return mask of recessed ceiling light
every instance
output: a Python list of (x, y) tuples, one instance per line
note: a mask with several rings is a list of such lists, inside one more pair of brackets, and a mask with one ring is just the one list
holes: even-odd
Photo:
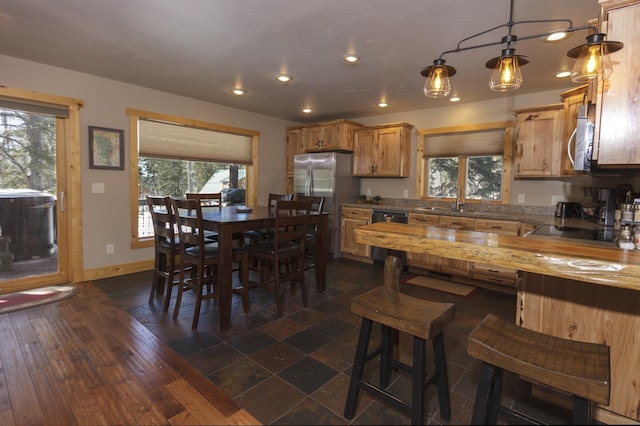
[(559, 78), (563, 78), (567, 77), (571, 75), (571, 71), (560, 71), (555, 74), (555, 77)]
[(274, 77), (277, 79), (277, 80), (283, 83), (287, 83), (291, 81), (293, 78), (293, 76), (289, 74), (279, 74)]
[(346, 54), (348, 55), (343, 55), (342, 57), (346, 62), (351, 63), (355, 63), (359, 61), (360, 59), (361, 58), (357, 55), (353, 54)]
[(307, 107), (308, 108), (304, 108), (303, 107), (302, 112), (307, 114), (312, 112), (312, 109)]
[(237, 89), (232, 89), (232, 93), (239, 96), (246, 94), (247, 92), (246, 90), (239, 88), (235, 88)]
[(381, 108), (385, 108), (389, 105), (386, 101), (382, 101), (378, 103), (378, 106)]
[(561, 31), (557, 32), (555, 32), (546, 37), (545, 40), (551, 42), (558, 41), (564, 39), (568, 36), (568, 33)]
[(462, 99), (461, 98), (457, 96), (453, 96), (449, 98), (450, 102), (458, 102)]

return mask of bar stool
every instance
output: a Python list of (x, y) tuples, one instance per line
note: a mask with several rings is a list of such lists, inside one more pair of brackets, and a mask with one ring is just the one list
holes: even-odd
[(471, 424), (496, 424), (498, 415), (532, 424), (539, 424), (538, 420), (499, 404), (503, 372), (505, 370), (518, 374), (525, 380), (544, 385), (572, 394), (573, 410), (573, 424), (592, 424), (591, 407), (592, 402), (608, 406), (610, 395), (610, 364), (609, 345), (574, 341), (536, 332), (499, 319), (490, 313), (468, 336), (467, 353), (474, 358), (482, 361), (481, 375), (474, 406)]
[[(410, 415), (412, 424), (423, 424), (425, 411), (425, 389), (430, 385), (437, 386), (440, 414), (444, 420), (449, 420), (451, 413), (443, 333), (443, 329), (455, 319), (455, 304), (432, 302), (406, 295), (385, 286), (381, 286), (352, 299), (351, 304), (351, 311), (355, 314), (363, 316), (345, 408), (344, 415), (348, 420), (354, 417), (359, 390), (363, 390), (373, 396), (390, 404), (398, 411)], [(404, 402), (386, 390), (389, 385), (392, 368), (398, 368), (412, 375), (412, 397), (410, 403)], [(413, 365), (408, 365), (393, 357), (393, 333), (401, 331), (413, 336)], [(380, 354), (379, 387), (363, 379), (363, 372), (366, 363), (377, 357)], [(379, 347), (369, 354), (368, 349), (373, 323), (379, 323), (382, 328), (381, 343)], [(425, 367), (427, 339), (432, 341), (435, 364), (435, 370), (427, 377)]]

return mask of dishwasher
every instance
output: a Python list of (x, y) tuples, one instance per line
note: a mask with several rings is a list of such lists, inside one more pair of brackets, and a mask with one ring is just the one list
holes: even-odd
[[(372, 223), (383, 222), (408, 223), (408, 213), (409, 212), (377, 209), (372, 210)], [(380, 247), (371, 246), (371, 258), (375, 264), (384, 264), (387, 256), (388, 249)], [(396, 251), (394, 250), (397, 256), (401, 261), (403, 265), (406, 265), (406, 252), (402, 251)]]

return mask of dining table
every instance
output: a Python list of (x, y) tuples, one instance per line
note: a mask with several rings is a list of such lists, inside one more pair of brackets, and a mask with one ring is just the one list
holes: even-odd
[[(233, 235), (247, 231), (273, 228), (275, 224), (275, 209), (264, 206), (249, 207), (243, 206), (225, 206), (218, 209), (204, 209), (203, 214), (203, 227), (207, 230), (213, 231), (217, 233), (219, 260), (218, 270), (219, 324), (221, 330), (229, 330), (231, 326), (231, 320), (233, 256)], [(317, 290), (322, 293), (326, 290), (327, 241), (328, 237), (328, 221), (329, 213), (312, 212), (310, 216), (310, 223), (318, 226), (314, 246), (314, 268)]]

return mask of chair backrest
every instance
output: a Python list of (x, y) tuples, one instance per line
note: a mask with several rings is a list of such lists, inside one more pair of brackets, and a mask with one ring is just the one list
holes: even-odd
[[(312, 202), (311, 207), (311, 212), (318, 213), (322, 213), (324, 204), (325, 197), (321, 196), (308, 196), (301, 194), (296, 194), (294, 198), (296, 200), (309, 200)], [(312, 224), (308, 226), (308, 233), (312, 237), (317, 232), (318, 228), (318, 224)]]
[(202, 207), (213, 207), (222, 208), (222, 193), (186, 193), (186, 199), (192, 199), (199, 200)]
[(275, 212), (274, 243), (276, 247), (280, 247), (282, 244), (293, 243), (298, 247), (296, 251), (288, 248), (286, 257), (304, 256), (305, 248), (305, 241), (307, 232), (307, 228), (310, 222), (310, 217), (312, 200), (279, 200), (276, 204)]
[(175, 198), (171, 198), (172, 210), (176, 221), (180, 239), (181, 252), (184, 254), (184, 248), (191, 246), (198, 246), (201, 253), (204, 252), (205, 239), (203, 230), (202, 208), (199, 200), (195, 199)]
[(292, 200), (293, 196), (293, 194), (283, 194), (269, 193), (268, 204), (268, 209), (270, 214), (274, 214), (277, 202), (281, 200), (288, 201)]
[(167, 247), (168, 246), (175, 245), (176, 239), (176, 223), (171, 206), (170, 197), (165, 197), (147, 196), (146, 199), (152, 219), (154, 230), (156, 248), (160, 245)]

